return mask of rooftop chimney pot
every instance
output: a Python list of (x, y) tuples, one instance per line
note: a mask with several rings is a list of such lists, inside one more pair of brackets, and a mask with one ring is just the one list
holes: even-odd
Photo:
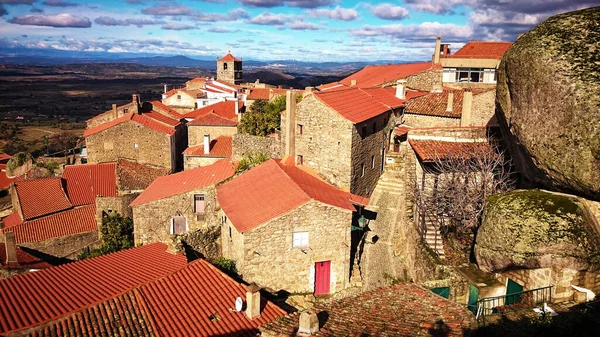
[(314, 312), (305, 311), (300, 314), (298, 334), (308, 336), (315, 334), (319, 331), (319, 321), (317, 316)]
[(440, 58), (441, 42), (441, 38), (439, 35), (436, 39), (435, 47), (433, 55), (433, 65), (441, 63), (440, 62)]
[(448, 91), (448, 96), (446, 112), (450, 112), (453, 111), (453, 104), (454, 96), (454, 92), (450, 91), (449, 93)]
[(351, 87), (352, 87), (356, 86), (357, 83), (355, 79), (352, 79), (351, 82)]
[(407, 81), (402, 79), (397, 81), (396, 92), (396, 97), (403, 100), (406, 99), (406, 89)]
[(204, 135), (204, 154), (207, 154), (207, 156), (210, 152), (210, 136), (211, 135), (208, 134)]
[(246, 315), (251, 319), (260, 316), (260, 301), (261, 303), (260, 288), (256, 284), (252, 283), (247, 289), (246, 296)]
[(473, 95), (471, 89), (465, 89), (463, 93), (463, 99), (460, 125), (463, 126), (470, 126), (471, 122), (472, 107), (473, 101)]
[(295, 157), (295, 133), (296, 129), (295, 118), (296, 102), (294, 93), (289, 89), (286, 93), (286, 113), (285, 148), (285, 156)]
[(5, 238), (6, 260), (6, 265), (10, 267), (12, 265), (17, 265), (18, 263), (16, 247), (16, 241), (13, 232), (6, 232), (5, 234)]
[(117, 117), (117, 104), (112, 104), (112, 115), (113, 119), (116, 119)]

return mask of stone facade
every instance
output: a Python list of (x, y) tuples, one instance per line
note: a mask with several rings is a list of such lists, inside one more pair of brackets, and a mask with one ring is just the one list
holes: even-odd
[(139, 108), (138, 105), (133, 102), (128, 104), (120, 106), (113, 105), (112, 109), (105, 112), (101, 114), (87, 120), (86, 123), (88, 129), (108, 122), (121, 117), (128, 113), (137, 113)]
[(140, 194), (128, 194), (128, 195), (113, 197), (106, 197), (96, 196), (96, 212), (95, 216), (99, 232), (101, 227), (103, 215), (105, 214), (109, 215), (110, 214), (117, 213), (125, 217), (133, 218), (133, 213), (131, 207), (128, 205)]
[[(350, 253), (350, 226), (352, 219), (352, 212), (327, 205), (313, 200), (282, 216), (272, 220), (248, 232), (240, 233), (228, 219), (222, 227), (222, 239), (223, 255), (236, 261), (237, 269), (244, 279), (275, 290), (282, 289), (296, 293), (312, 293), (314, 289), (316, 262), (331, 261), (330, 286), (331, 293), (345, 289), (348, 285)], [(292, 247), (293, 232), (309, 232), (308, 247)], [(275, 265), (276, 269), (268, 267)]]
[(198, 125), (187, 125), (188, 141), (188, 146), (190, 147), (204, 144), (204, 135), (210, 135), (210, 140), (215, 139), (220, 136), (231, 136), (237, 133), (237, 127), (233, 126), (220, 126)]
[(411, 114), (405, 113), (403, 117), (404, 124), (414, 128), (446, 127), (460, 126), (460, 118), (455, 118), (434, 116), (426, 115), (415, 114)]
[(125, 121), (110, 128), (88, 136), (86, 140), (88, 152), (88, 163), (97, 163), (117, 161), (121, 158), (130, 159), (139, 163), (164, 167), (176, 171), (183, 166), (183, 159), (181, 154), (185, 146), (186, 139), (184, 125), (177, 126), (176, 133), (172, 136), (144, 127), (137, 123), (132, 121)]
[(471, 119), (468, 124), (470, 126), (483, 126), (487, 125), (494, 116), (495, 112), (495, 98), (496, 94), (495, 90), (491, 90), (486, 92), (478, 94), (473, 96)]
[(242, 80), (243, 76), (242, 75), (242, 62), (233, 60), (229, 61), (225, 61), (217, 60), (217, 80), (232, 83), (239, 84)]
[[(407, 82), (407, 87), (415, 90), (426, 91), (431, 91), (435, 87), (441, 87), (442, 83), (442, 68), (434, 68), (427, 70), (405, 78)], [(394, 83), (390, 85), (396, 85)]]
[(46, 240), (45, 241), (33, 242), (19, 244), (19, 246), (30, 248), (46, 254), (61, 258), (75, 259), (80, 254), (82, 250), (88, 247), (93, 248), (100, 244), (98, 232), (89, 232), (87, 233), (83, 233)]
[(219, 160), (223, 159), (223, 157), (212, 157), (198, 156), (194, 156), (184, 155), (184, 170), (188, 170), (199, 167), (206, 166), (213, 164)]
[(197, 108), (196, 97), (193, 96), (182, 90), (183, 91), (178, 91), (172, 95), (162, 100), (162, 103), (166, 105), (172, 109), (178, 112), (183, 114), (191, 111)]
[[(180, 194), (170, 197), (158, 200), (145, 204), (133, 206), (134, 232), (134, 240), (136, 245), (145, 244), (156, 242), (161, 242), (169, 245), (173, 245), (173, 236), (171, 233), (171, 218), (179, 215), (184, 216), (187, 220), (187, 231), (193, 231), (197, 229), (218, 225), (217, 212), (216, 189), (212, 186)], [(194, 213), (194, 195), (203, 193), (204, 197), (205, 207), (204, 213), (198, 214)]]
[(274, 136), (264, 137), (241, 134), (234, 134), (232, 137), (232, 160), (239, 160), (249, 153), (263, 153), (271, 158), (281, 158), (283, 153), (281, 138), (281, 133), (279, 133)]

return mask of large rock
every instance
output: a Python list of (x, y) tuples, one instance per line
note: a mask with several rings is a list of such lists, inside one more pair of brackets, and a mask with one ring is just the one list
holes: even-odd
[(551, 17), (517, 40), (503, 57), (499, 68), (496, 101), (496, 114), (517, 169), (529, 180), (535, 184), (600, 200), (600, 6)]
[(489, 272), (498, 271), (510, 268), (568, 268), (576, 270), (597, 269), (600, 265), (600, 236), (591, 215), (576, 198), (535, 190), (528, 190), (500, 194), (490, 197), (484, 213), (482, 224), (477, 235), (475, 249), (475, 256), (480, 269)]

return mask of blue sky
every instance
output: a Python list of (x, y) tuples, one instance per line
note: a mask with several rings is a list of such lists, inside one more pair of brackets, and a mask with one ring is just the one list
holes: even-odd
[(0, 49), (5, 53), (16, 52), (28, 49), (40, 51), (60, 51), (103, 53), (125, 53), (155, 55), (183, 55), (195, 58), (222, 56), (230, 49), (238, 57), (261, 60), (344, 61), (392, 60), (405, 61), (424, 60), (430, 57), (437, 34), (455, 50), (469, 40), (494, 40), (513, 41), (519, 33), (525, 32), (552, 14), (598, 5), (599, 0), (420, 0), (386, 1), (292, 0), (187, 0), (165, 1), (143, 0), (90, 1), (78, 0), (0, 0)]

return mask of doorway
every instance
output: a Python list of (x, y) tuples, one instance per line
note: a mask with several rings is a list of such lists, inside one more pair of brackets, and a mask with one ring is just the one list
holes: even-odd
[(315, 262), (315, 282), (314, 295), (324, 295), (330, 293), (330, 281), (331, 265), (331, 261), (324, 261), (320, 262)]

